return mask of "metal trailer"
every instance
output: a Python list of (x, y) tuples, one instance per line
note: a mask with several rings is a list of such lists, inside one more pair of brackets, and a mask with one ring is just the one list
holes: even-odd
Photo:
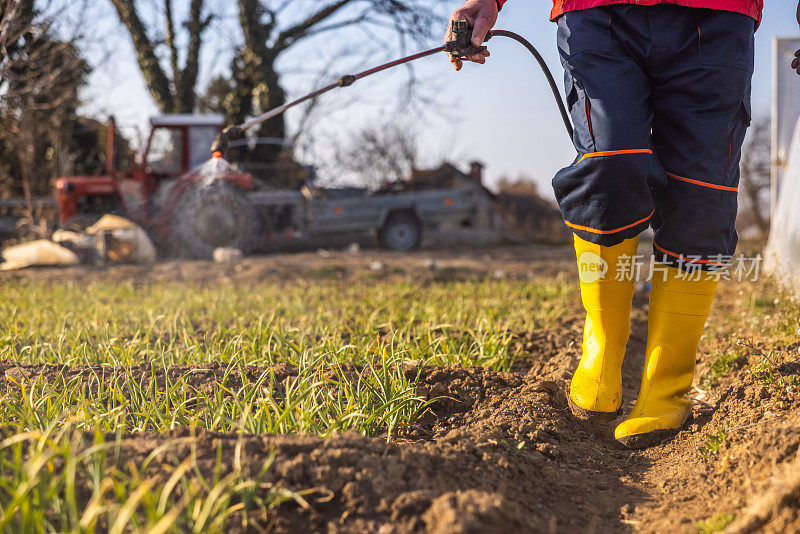
[(336, 190), (314, 189), (306, 186), (299, 191), (254, 191), (244, 196), (258, 210), (263, 235), (273, 243), (306, 235), (314, 237), (338, 234), (358, 234), (374, 232), (381, 246), (392, 250), (405, 251), (418, 247), (422, 239), (423, 230), (445, 224), (469, 225), (477, 207), (473, 196), (478, 193), (476, 188), (438, 189), (417, 191), (371, 194), (365, 191), (349, 191), (345, 193)]

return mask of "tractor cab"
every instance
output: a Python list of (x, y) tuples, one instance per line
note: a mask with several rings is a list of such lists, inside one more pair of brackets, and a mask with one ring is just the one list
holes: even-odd
[(211, 146), (216, 136), (224, 125), (224, 117), (220, 115), (169, 114), (154, 117), (150, 119), (151, 130), (139, 165), (131, 174), (117, 178), (117, 187), (128, 215), (140, 221), (145, 222), (156, 215), (165, 200), (165, 194), (171, 190), (170, 185), (175, 183), (175, 179), (182, 176), (211, 158)]
[(211, 145), (224, 124), (224, 117), (220, 115), (171, 114), (154, 117), (150, 120), (151, 128), (143, 159), (145, 173), (157, 177), (174, 177), (185, 173), (211, 158)]

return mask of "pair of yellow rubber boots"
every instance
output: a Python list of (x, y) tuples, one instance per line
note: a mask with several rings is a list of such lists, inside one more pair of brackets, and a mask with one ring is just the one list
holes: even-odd
[[(713, 274), (705, 271), (687, 274), (672, 266), (660, 265), (661, 269), (655, 269), (652, 275), (645, 360), (640, 392), (636, 403), (628, 418), (615, 428), (615, 439), (629, 448), (641, 448), (656, 444), (681, 428), (691, 412), (690, 402), (684, 398), (693, 381), (697, 349), (716, 289), (717, 281)], [(620, 413), (622, 400), (622, 364), (630, 331), (630, 314), (635, 278), (632, 274), (633, 258), (636, 254), (638, 238), (628, 239), (617, 245), (609, 247), (593, 244), (573, 235), (579, 270), (581, 295), (586, 314), (581, 360), (573, 376), (568, 397), (572, 412), (580, 418), (598, 421), (610, 421)]]

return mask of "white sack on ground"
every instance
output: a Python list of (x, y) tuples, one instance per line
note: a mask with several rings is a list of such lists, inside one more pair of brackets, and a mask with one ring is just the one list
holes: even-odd
[(110, 233), (116, 243), (108, 253), (111, 260), (118, 262), (128, 262), (146, 264), (156, 262), (156, 250), (146, 232), (136, 224), (125, 218), (110, 214), (106, 214), (93, 225), (86, 229), (87, 233), (95, 235), (101, 233)]
[(0, 270), (11, 270), (34, 266), (43, 266), (76, 265), (80, 262), (78, 256), (68, 249), (48, 240), (37, 240), (5, 248), (2, 255), (6, 262), (0, 264)]
[(56, 243), (61, 244), (65, 243), (86, 247), (93, 246), (96, 240), (95, 237), (84, 233), (61, 229), (56, 229), (50, 239)]

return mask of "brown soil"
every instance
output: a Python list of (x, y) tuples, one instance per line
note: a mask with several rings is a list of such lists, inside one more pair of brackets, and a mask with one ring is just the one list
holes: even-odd
[(208, 261), (163, 261), (152, 266), (120, 265), (110, 267), (46, 267), (15, 271), (0, 271), (0, 280), (68, 281), (74, 283), (101, 280), (122, 281), (134, 283), (165, 282), (214, 283), (224, 282), (243, 284), (268, 280), (346, 278), (368, 276), (411, 275), (420, 280), (448, 280), (490, 275), (517, 278), (554, 276), (572, 266), (572, 252), (562, 246), (538, 245), (472, 248), (466, 254), (463, 249), (423, 250), (405, 253), (366, 249), (354, 254), (339, 250), (325, 250), (244, 258), (241, 262), (233, 264), (220, 264)]
[[(165, 449), (156, 465), (176, 465), (195, 447), (201, 471), (212, 472), (221, 447), (223, 458), (233, 458), (238, 445), (245, 471), (257, 473), (272, 450), (277, 455), (268, 476), (273, 483), (294, 490), (315, 488), (308, 497), (310, 510), (287, 502), (268, 522), (255, 518), (259, 527), (279, 532), (571, 532), (696, 532), (697, 522), (728, 514), (734, 516), (729, 532), (800, 532), (800, 398), (796, 388), (782, 380), (799, 374), (798, 345), (775, 346), (759, 338), (710, 391), (692, 390), (696, 401), (693, 422), (670, 441), (639, 453), (621, 448), (611, 438), (614, 422), (598, 428), (574, 419), (566, 405), (564, 391), (579, 357), (582, 316), (576, 308), (555, 328), (518, 334), (514, 347), (521, 357), (512, 373), (500, 373), (480, 368), (426, 367), (422, 372), (418, 393), (428, 398), (443, 397), (409, 433), (396, 442), (349, 433), (327, 438), (296, 436), (240, 436), (179, 429), (167, 434), (126, 435), (119, 462), (140, 461), (165, 441), (194, 436), (192, 445), (183, 441)], [(646, 328), (646, 298), (636, 296), (633, 317), (633, 330), (624, 367), (626, 409), (630, 409), (637, 393)], [(63, 374), (96, 381), (100, 367), (20, 366), (0, 363), (2, 390), (11, 382), (42, 375), (46, 381)], [(181, 377), (197, 388), (221, 380), (224, 367), (213, 364), (194, 368), (179, 367), (154, 371), (174, 380)], [(698, 378), (708, 372), (710, 352), (737, 340), (711, 338), (701, 343)], [(459, 269), (485, 270), (480, 260), (453, 258)], [(724, 428), (726, 434), (718, 451), (708, 452), (709, 437)], [(773, 377), (769, 379), (757, 367), (772, 350)], [(299, 260), (275, 259), (273, 267), (244, 266), (248, 274)], [(505, 271), (524, 275), (524, 262), (509, 261)], [(291, 376), (296, 370), (285, 364), (274, 369), (277, 378)], [(739, 290), (731, 284), (722, 288), (720, 299), (723, 303)], [(150, 380), (151, 367), (143, 366), (134, 372), (144, 380)], [(247, 368), (246, 379), (255, 380), (265, 368)], [(568, 261), (568, 254), (555, 253), (556, 263)], [(191, 276), (205, 277), (198, 268)]]

